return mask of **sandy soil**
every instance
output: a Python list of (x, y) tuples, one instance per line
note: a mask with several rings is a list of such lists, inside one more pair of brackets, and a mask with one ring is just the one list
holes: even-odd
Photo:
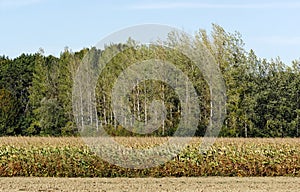
[(0, 178), (0, 191), (10, 192), (17, 191), (28, 191), (49, 192), (68, 191), (72, 192), (79, 191), (141, 191), (145, 192), (148, 191), (190, 191), (209, 192), (213, 191), (224, 192), (267, 192), (300, 191), (300, 178), (274, 177), (265, 178), (260, 177), (248, 178), (225, 177), (189, 178), (27, 178), (16, 178)]

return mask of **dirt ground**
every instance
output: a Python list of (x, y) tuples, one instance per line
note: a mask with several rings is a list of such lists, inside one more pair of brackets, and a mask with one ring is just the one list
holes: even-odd
[(16, 177), (10, 178), (0, 178), (0, 191), (10, 192), (19, 191), (55, 192), (62, 191), (74, 192), (77, 191), (122, 191), (142, 191), (144, 192), (153, 191), (157, 192), (162, 191), (180, 191), (219, 192), (267, 192), (300, 191), (300, 178), (276, 177), (257, 177), (247, 178), (225, 177), (211, 177), (189, 178), (32, 178), (28, 177), (24, 178)]

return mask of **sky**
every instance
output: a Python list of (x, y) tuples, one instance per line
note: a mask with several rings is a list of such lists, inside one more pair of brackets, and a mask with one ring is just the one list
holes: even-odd
[(295, 59), (300, 59), (300, 2), (296, 0), (248, 0), (188, 0), (184, 1), (174, 0), (157, 1), (135, 0), (113, 0), (107, 1), (91, 0), (0, 0), (0, 32), (0, 55), (5, 55), (11, 58), (17, 57), (22, 53), (34, 53), (43, 47), (46, 55), (51, 54), (57, 56), (67, 47), (74, 51), (93, 46), (110, 34), (124, 28), (136, 25), (153, 23), (169, 25), (180, 29), (192, 34), (200, 29), (204, 29), (210, 32), (213, 23), (220, 25), (228, 32), (240, 32), (245, 43), (245, 50), (253, 49), (259, 57), (269, 59), (279, 57), (288, 65)]

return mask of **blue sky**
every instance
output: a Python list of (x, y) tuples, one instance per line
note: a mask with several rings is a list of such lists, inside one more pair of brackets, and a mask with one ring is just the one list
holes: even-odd
[(66, 45), (74, 51), (79, 50), (84, 47), (90, 47), (96, 44), (100, 40), (111, 33), (130, 26), (140, 24), (151, 23), (164, 24), (176, 27), (192, 34), (199, 29), (211, 30), (211, 23), (216, 23), (223, 27), (226, 31), (231, 32), (238, 31), (242, 34), (247, 50), (251, 48), (255, 50), (256, 54), (260, 57), (269, 59), (279, 56), (288, 65), (292, 60), (300, 58), (300, 2), (295, 0), (280, 1), (262, 0), (253, 0), (249, 1), (235, 0), (210, 0), (202, 1), (190, 0), (182, 1), (176, 0), (154, 1), (139, 0), (121, 1), (72, 0), (0, 0), (0, 18), (1, 23), (0, 48), (0, 55), (6, 55), (10, 57), (15, 57), (23, 53), (32, 53), (37, 52), (40, 47), (44, 49), (46, 54), (52, 54), (58, 56)]

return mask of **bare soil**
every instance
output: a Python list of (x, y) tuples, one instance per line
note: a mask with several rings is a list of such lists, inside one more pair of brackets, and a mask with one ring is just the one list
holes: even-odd
[(254, 177), (248, 178), (226, 177), (201, 177), (197, 178), (193, 177), (171, 178), (44, 178), (26, 177), (22, 178), (18, 177), (6, 178), (1, 177), (0, 180), (0, 191), (7, 192), (33, 191), (42, 192), (65, 192), (86, 191), (84, 192), (93, 191), (138, 191), (144, 191), (142, 192), (153, 191), (157, 192), (164, 191), (180, 191), (219, 192), (270, 192), (268, 191), (279, 192), (287, 191), (292, 192), (300, 191), (300, 178), (286, 177)]

